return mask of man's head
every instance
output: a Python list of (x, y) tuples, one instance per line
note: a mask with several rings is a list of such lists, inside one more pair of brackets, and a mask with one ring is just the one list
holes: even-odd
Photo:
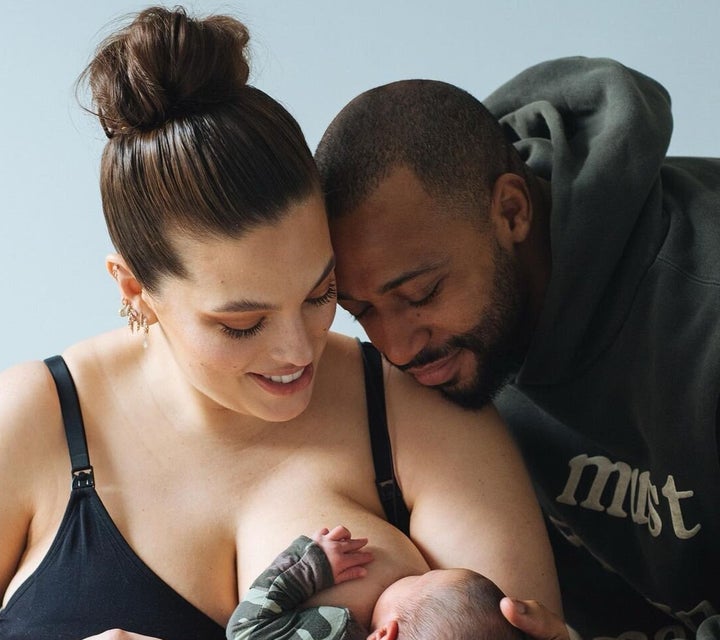
[(420, 383), (437, 387), (456, 402), (468, 406), (483, 406), (521, 363), (529, 340), (528, 311), (531, 279), (527, 248), (533, 213), (529, 172), (493, 116), (469, 93), (442, 82), (412, 80), (385, 85), (362, 94), (343, 109), (329, 127), (315, 152), (324, 188), (334, 248), (336, 252), (339, 302), (359, 320), (372, 340), (392, 363), (412, 373)]

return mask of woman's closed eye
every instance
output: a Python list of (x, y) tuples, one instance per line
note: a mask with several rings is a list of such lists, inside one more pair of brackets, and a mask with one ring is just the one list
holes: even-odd
[(239, 339), (248, 338), (258, 334), (262, 329), (266, 320), (264, 318), (249, 328), (235, 328), (222, 324), (221, 327), (222, 332), (234, 339)]
[[(264, 327), (267, 319), (263, 317), (252, 326), (245, 328), (232, 327), (222, 323), (220, 326), (222, 332), (232, 338), (239, 339), (249, 338), (254, 336), (261, 332)], [(319, 296), (307, 298), (306, 302), (314, 306), (320, 306), (336, 301), (337, 292), (334, 280), (329, 283), (325, 292)]]
[(317, 297), (311, 297), (307, 299), (307, 302), (313, 305), (317, 306), (321, 306), (335, 301), (337, 296), (337, 291), (335, 281), (331, 280), (328, 285), (326, 291), (321, 295)]

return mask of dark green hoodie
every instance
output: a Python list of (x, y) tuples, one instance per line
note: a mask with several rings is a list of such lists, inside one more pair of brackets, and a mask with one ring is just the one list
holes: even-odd
[(514, 384), (498, 398), (497, 405), (518, 437), (546, 513), (554, 524), (553, 537), (568, 621), (585, 637), (612, 636), (634, 630), (652, 639), (659, 630), (691, 638), (701, 620), (720, 611), (720, 469), (718, 451), (718, 400), (720, 392), (720, 159), (666, 158), (672, 127), (669, 95), (657, 82), (610, 59), (569, 58), (543, 63), (522, 73), (492, 94), (484, 103), (502, 123), (532, 170), (552, 183), (551, 234), (552, 272), (545, 301), (527, 356)]

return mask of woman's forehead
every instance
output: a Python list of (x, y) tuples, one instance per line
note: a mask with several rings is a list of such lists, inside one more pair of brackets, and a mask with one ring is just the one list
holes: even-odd
[(304, 203), (293, 208), (277, 223), (258, 226), (237, 237), (201, 236), (178, 233), (173, 242), (187, 275), (183, 280), (185, 286), (197, 288), (215, 298), (224, 298), (227, 292), (237, 292), (240, 287), (249, 295), (270, 294), (271, 289), (276, 293), (284, 290), (312, 288), (335, 265), (323, 208), (310, 203)]

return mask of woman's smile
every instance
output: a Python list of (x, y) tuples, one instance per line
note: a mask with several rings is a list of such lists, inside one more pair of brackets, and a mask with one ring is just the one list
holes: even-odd
[(272, 394), (280, 396), (295, 394), (307, 388), (312, 381), (314, 373), (314, 368), (311, 363), (292, 374), (286, 375), (266, 375), (253, 373), (249, 374), (257, 383), (262, 389)]

